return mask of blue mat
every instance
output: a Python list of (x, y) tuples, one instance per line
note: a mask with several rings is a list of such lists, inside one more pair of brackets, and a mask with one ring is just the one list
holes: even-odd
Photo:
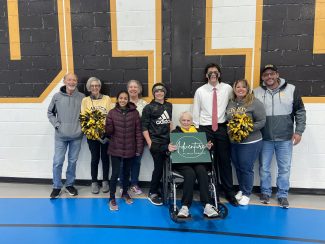
[(170, 219), (168, 208), (164, 206), (160, 207), (154, 206), (144, 199), (136, 199), (133, 205), (126, 205), (122, 199), (117, 199), (120, 211), (112, 212), (108, 209), (107, 199), (72, 199), (66, 198), (53, 200), (45, 199), (0, 199), (0, 243), (87, 243), (106, 243), (114, 240), (125, 243), (165, 243), (169, 240), (173, 243), (202, 243), (206, 241), (218, 241), (231, 243), (239, 241), (243, 243), (287, 243), (310, 242), (325, 243), (325, 233), (324, 229), (325, 217), (325, 211), (320, 210), (300, 209), (291, 208), (286, 210), (276, 207), (256, 206), (252, 205), (237, 208), (227, 205), (229, 209), (229, 216), (224, 220), (207, 220), (202, 216), (203, 208), (198, 202), (194, 202), (191, 208), (192, 220), (182, 223), (175, 223)]

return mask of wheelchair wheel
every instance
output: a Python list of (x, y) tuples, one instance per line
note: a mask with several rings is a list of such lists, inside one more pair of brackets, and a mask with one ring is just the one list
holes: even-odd
[(225, 219), (228, 215), (228, 209), (226, 205), (220, 202), (218, 202), (218, 215), (219, 213), (218, 218), (221, 219)]

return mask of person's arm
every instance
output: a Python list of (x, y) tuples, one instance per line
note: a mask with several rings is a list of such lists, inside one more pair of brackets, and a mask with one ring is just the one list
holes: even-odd
[(169, 128), (171, 132), (173, 129), (173, 122), (171, 120), (170, 124), (170, 128)]
[(107, 101), (106, 110), (109, 111), (113, 108), (113, 104), (110, 97), (108, 95), (107, 97)]
[(199, 93), (200, 92), (196, 91), (194, 96), (193, 105), (193, 123), (196, 128), (199, 128), (200, 116), (200, 98)]
[(174, 130), (173, 122), (172, 119), (173, 117), (172, 116), (173, 106), (170, 102), (171, 107), (170, 118), (169, 131), (172, 132), (170, 131)]
[(50, 122), (53, 126), (55, 129), (59, 128), (60, 124), (61, 124), (59, 120), (58, 122), (57, 113), (57, 111), (55, 101), (55, 96), (53, 96), (53, 97), (50, 104), (49, 105), (47, 113), (48, 118)]
[(106, 135), (111, 136), (113, 134), (114, 130), (113, 118), (112, 117), (112, 112), (110, 111), (107, 116), (106, 118), (105, 131)]
[(87, 104), (86, 99), (88, 98), (83, 98), (82, 102), (81, 103), (81, 114), (85, 114), (87, 108), (86, 107), (86, 102)]
[(296, 128), (295, 126), (295, 131), (292, 137), (293, 144), (296, 145), (301, 141), (302, 133), (304, 132), (306, 125), (306, 112), (303, 101), (296, 88), (295, 89), (294, 94), (293, 113), (295, 120)]
[(141, 127), (140, 116), (138, 111), (137, 110), (135, 111), (137, 115), (136, 114), (136, 119), (135, 123), (136, 127), (136, 156), (140, 156), (143, 152), (143, 147), (144, 147), (143, 143), (143, 139)]
[(149, 150), (151, 147), (152, 142), (148, 131), (147, 130), (142, 132), (147, 144), (148, 144)]
[(143, 110), (141, 120), (142, 128), (142, 132), (145, 139), (150, 149), (152, 142), (149, 133), (150, 119), (150, 105), (146, 105)]
[(255, 98), (254, 104), (255, 102), (255, 107), (253, 113), (253, 121), (254, 119), (253, 127), (253, 131), (257, 131), (262, 129), (265, 125), (266, 121), (266, 114), (264, 106), (259, 100)]

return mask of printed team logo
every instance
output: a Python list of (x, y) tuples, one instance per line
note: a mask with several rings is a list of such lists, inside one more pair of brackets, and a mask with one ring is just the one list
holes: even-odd
[(245, 114), (247, 110), (245, 107), (238, 107), (236, 108), (232, 108), (227, 111), (227, 113), (232, 115), (237, 114)]
[(167, 111), (165, 110), (161, 116), (160, 116), (156, 122), (157, 126), (159, 124), (169, 124), (170, 122), (170, 118)]

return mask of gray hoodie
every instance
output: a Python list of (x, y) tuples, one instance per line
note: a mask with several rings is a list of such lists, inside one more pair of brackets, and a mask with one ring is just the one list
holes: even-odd
[[(259, 100), (255, 98), (252, 103), (252, 104), (247, 107), (245, 107), (242, 101), (238, 101), (230, 100), (228, 104), (226, 112), (228, 122), (230, 120), (232, 116), (236, 111), (238, 109), (242, 111), (245, 111), (245, 114), (251, 118), (253, 122), (253, 130), (246, 139), (245, 139), (240, 143), (247, 143), (255, 141), (260, 140), (262, 139), (262, 135), (260, 130), (264, 127), (266, 119), (266, 117), (265, 110), (263, 105)], [(236, 143), (234, 142), (232, 141), (232, 143)]]
[(62, 86), (59, 92), (54, 95), (50, 104), (48, 108), (48, 112), (47, 113), (49, 120), (55, 129), (55, 137), (61, 140), (69, 140), (78, 139), (82, 138), (81, 128), (79, 119), (81, 107), (81, 102), (85, 95), (81, 93), (76, 89), (70, 97), (66, 92), (66, 86)]
[[(295, 86), (291, 84), (288, 84), (285, 80), (281, 78), (279, 86), (275, 89), (271, 90), (266, 87), (264, 83), (259, 87), (254, 90), (255, 97), (259, 99), (264, 105), (266, 112), (266, 122), (265, 126), (262, 131), (263, 139), (269, 141), (280, 141), (291, 140), (294, 133), (301, 135), (304, 131), (306, 126), (306, 111), (302, 100), (300, 95), (299, 95)], [(296, 126), (294, 131), (294, 121)]]

